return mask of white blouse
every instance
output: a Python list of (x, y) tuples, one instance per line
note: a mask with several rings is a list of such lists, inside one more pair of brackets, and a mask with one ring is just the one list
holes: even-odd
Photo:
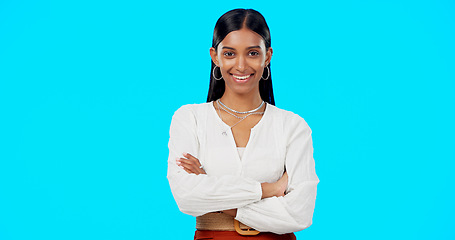
[[(280, 109), (272, 105), (267, 104), (263, 117), (251, 130), (249, 141), (243, 152), (240, 156), (229, 126), (220, 119), (212, 103), (208, 103), (185, 105), (178, 109), (173, 116), (170, 129), (168, 171), (167, 175), (173, 195), (180, 210), (184, 213), (194, 216), (198, 216), (211, 212), (232, 209), (237, 209), (236, 219), (241, 222), (261, 232), (271, 232), (282, 234), (303, 230), (311, 225), (315, 204), (317, 185), (319, 180), (315, 172), (311, 131), (304, 119), (291, 112)], [(261, 183), (266, 182), (275, 182), (281, 177), (285, 170), (289, 174), (288, 186), (285, 197), (273, 197), (261, 199), (262, 194)], [(207, 174), (189, 174), (176, 164), (176, 158), (187, 152), (199, 159)]]
[(245, 147), (237, 147), (237, 150), (240, 160), (242, 159), (244, 151), (245, 151)]

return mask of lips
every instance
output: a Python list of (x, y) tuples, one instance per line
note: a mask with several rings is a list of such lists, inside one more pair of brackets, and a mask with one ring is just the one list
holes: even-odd
[(239, 82), (244, 82), (248, 81), (253, 74), (243, 75), (239, 75), (231, 74), (234, 80), (234, 81)]

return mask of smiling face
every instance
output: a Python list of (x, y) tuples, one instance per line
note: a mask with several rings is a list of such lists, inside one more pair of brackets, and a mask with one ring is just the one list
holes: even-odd
[(214, 47), (210, 49), (212, 61), (219, 67), (226, 86), (225, 90), (225, 94), (235, 94), (239, 95), (250, 94), (259, 94), (259, 82), (263, 73), (264, 69), (270, 62), (272, 54), (272, 48), (266, 49), (263, 38), (258, 34), (246, 28), (243, 28), (239, 30), (230, 32), (220, 43), (215, 51)]

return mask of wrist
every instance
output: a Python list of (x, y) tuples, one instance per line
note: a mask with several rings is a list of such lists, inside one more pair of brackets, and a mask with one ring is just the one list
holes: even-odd
[(273, 184), (265, 182), (266, 183), (261, 183), (262, 192), (262, 196), (261, 199), (268, 198), (268, 197), (272, 197), (274, 195), (273, 193), (273, 189), (272, 191)]

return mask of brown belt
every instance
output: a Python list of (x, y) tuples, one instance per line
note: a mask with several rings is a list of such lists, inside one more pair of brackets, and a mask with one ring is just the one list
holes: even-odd
[(236, 231), (242, 235), (256, 235), (260, 232), (253, 229), (248, 226), (243, 224), (236, 220), (231, 216), (227, 214), (220, 212), (214, 212), (212, 213), (208, 213), (202, 216), (196, 217), (196, 229), (199, 230), (225, 231)]

